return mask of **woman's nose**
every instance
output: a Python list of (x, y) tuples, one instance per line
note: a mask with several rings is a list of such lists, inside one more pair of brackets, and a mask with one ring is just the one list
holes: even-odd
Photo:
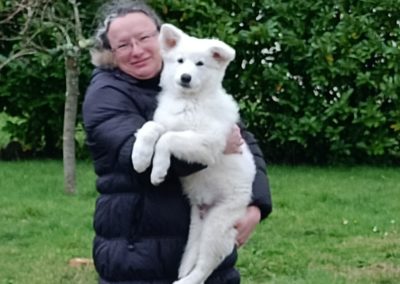
[(134, 55), (141, 54), (144, 50), (140, 43), (135, 39), (133, 38), (131, 41), (131, 54)]

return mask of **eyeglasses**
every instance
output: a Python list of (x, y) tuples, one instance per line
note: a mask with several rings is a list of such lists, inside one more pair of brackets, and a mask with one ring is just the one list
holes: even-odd
[(149, 34), (142, 35), (142, 36), (138, 38), (132, 37), (129, 42), (120, 43), (116, 48), (112, 48), (112, 52), (117, 52), (121, 54), (125, 54), (131, 52), (135, 43), (136, 46), (144, 47), (150, 43), (151, 43), (153, 38), (158, 34), (158, 30), (155, 31)]

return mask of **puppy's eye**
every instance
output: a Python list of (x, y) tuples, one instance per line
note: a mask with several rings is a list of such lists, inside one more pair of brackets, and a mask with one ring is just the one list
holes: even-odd
[(183, 63), (184, 62), (183, 58), (180, 58), (176, 61), (179, 63)]
[(196, 66), (202, 66), (205, 64), (201, 61), (197, 61), (199, 62), (196, 62)]

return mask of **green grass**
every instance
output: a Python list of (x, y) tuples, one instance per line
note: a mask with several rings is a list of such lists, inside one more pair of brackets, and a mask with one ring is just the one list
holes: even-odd
[[(345, 167), (327, 168), (270, 166), (269, 173), (273, 193), (274, 211), (270, 218), (261, 224), (246, 246), (240, 250), (238, 266), (242, 274), (244, 284), (263, 283), (302, 283), (306, 284), (355, 283), (400, 283), (400, 168)], [(68, 262), (71, 258), (78, 257), (91, 258), (92, 226), (92, 217), (95, 199), (94, 176), (91, 164), (83, 161), (78, 164), (78, 193), (74, 196), (65, 195), (63, 191), (62, 165), (61, 161), (30, 161), (26, 162), (0, 162), (0, 284), (23, 283), (32, 284), (76, 283), (95, 284), (97, 277), (92, 267), (77, 268), (69, 267)]]
[(95, 196), (94, 177), (90, 163), (79, 163), (77, 172), (79, 188), (76, 196), (65, 195), (63, 191), (63, 179), (62, 162), (50, 161), (42, 161), (38, 162), (0, 162), (0, 169), (0, 229), (0, 284), (21, 283), (25, 284), (64, 283), (96, 283), (96, 277), (92, 269), (78, 269), (69, 267), (68, 262), (72, 257), (91, 257), (91, 242), (93, 237), (91, 217), (93, 213)]
[(283, 167), (271, 167), (270, 174), (274, 200), (274, 211), (270, 218), (259, 227), (246, 248), (241, 251), (240, 266), (245, 283), (400, 283), (400, 170), (395, 168), (372, 168), (366, 167), (342, 168)]

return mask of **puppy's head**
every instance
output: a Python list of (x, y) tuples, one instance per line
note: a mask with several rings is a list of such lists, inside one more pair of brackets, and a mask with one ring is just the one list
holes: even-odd
[(218, 39), (201, 39), (189, 36), (179, 29), (170, 24), (165, 24), (161, 26), (160, 37), (160, 42), (161, 52), (164, 62), (164, 68), (161, 81), (163, 88), (176, 90), (185, 93), (190, 93), (209, 92), (220, 87), (228, 64), (235, 58), (235, 50), (231, 47)]

